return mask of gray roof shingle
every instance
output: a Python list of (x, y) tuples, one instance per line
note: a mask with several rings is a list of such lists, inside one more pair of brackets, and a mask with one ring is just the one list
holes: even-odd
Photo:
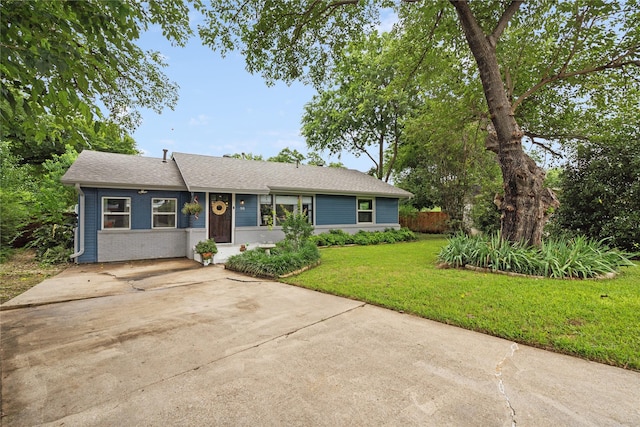
[(162, 159), (84, 150), (62, 178), (64, 184), (79, 184), (83, 186), (122, 188), (166, 189), (196, 191), (266, 194), (274, 192), (314, 193), (364, 195), (406, 198), (412, 194), (356, 170), (260, 161), (179, 153), (174, 153), (171, 160), (163, 164)]
[(65, 184), (74, 184), (78, 183), (84, 186), (120, 188), (159, 189), (184, 190), (187, 188), (177, 167), (173, 161), (163, 163), (162, 159), (123, 154), (110, 153), (84, 150), (60, 180)]
[(356, 170), (315, 166), (238, 159), (179, 153), (173, 153), (173, 157), (190, 191), (213, 191), (226, 192), (267, 193), (279, 191), (338, 194), (360, 194), (406, 198), (411, 197), (410, 193)]

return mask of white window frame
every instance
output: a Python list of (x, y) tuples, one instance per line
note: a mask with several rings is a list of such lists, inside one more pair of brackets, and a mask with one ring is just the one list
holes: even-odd
[[(310, 224), (314, 225), (315, 207), (315, 197), (312, 195), (297, 194), (299, 195), (291, 194), (286, 194), (270, 194), (267, 196), (271, 196), (271, 210), (272, 226), (281, 227), (276, 216), (277, 208), (278, 204), (277, 200), (278, 196), (291, 197), (297, 198), (295, 205), (294, 203), (293, 213), (296, 214), (298, 213), (298, 203), (303, 204), (303, 198), (308, 197), (310, 198), (311, 212), (311, 216), (307, 211), (307, 216)], [(262, 215), (261, 210), (261, 206), (267, 206), (259, 200), (259, 207), (258, 205), (259, 214)], [(262, 217), (260, 216), (259, 220), (260, 226), (265, 226), (268, 224), (263, 224)]]
[[(130, 230), (131, 228), (132, 217), (131, 212), (132, 212), (131, 197), (104, 196), (101, 199), (101, 229), (109, 231), (114, 230)], [(108, 214), (112, 216), (117, 215), (128, 216), (128, 227), (106, 227), (105, 219)], [(126, 200), (125, 206), (129, 208), (128, 212), (109, 212), (105, 211), (105, 201), (108, 200)]]
[[(356, 197), (356, 206), (357, 224), (375, 224), (375, 198), (371, 197)], [(360, 220), (360, 212), (371, 212), (371, 221), (364, 222)], [(365, 201), (371, 201), (371, 209), (360, 209), (360, 200)]]
[[(177, 228), (177, 224), (178, 220), (177, 215), (177, 209), (178, 203), (177, 198), (163, 197), (157, 197), (151, 199), (151, 225), (152, 229), (173, 229)], [(173, 213), (169, 212), (154, 212), (154, 203), (159, 200), (170, 200), (174, 201), (174, 205), (175, 209)], [(160, 216), (158, 215), (167, 216), (174, 215), (174, 226), (154, 226), (154, 220), (155, 216)]]

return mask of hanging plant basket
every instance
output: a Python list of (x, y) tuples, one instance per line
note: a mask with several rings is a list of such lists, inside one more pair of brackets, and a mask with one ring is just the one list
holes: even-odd
[(199, 203), (195, 202), (186, 202), (181, 210), (182, 213), (186, 215), (197, 215), (202, 212), (203, 208)]

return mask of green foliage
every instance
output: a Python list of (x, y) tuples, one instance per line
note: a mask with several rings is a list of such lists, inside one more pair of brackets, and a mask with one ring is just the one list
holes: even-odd
[[(332, 73), (330, 87), (322, 90), (306, 105), (302, 121), (302, 133), (306, 139), (308, 147), (322, 151), (327, 150), (332, 154), (351, 153), (357, 156), (366, 155), (373, 163), (372, 175), (381, 180), (388, 181), (395, 162), (397, 150), (402, 138), (402, 121), (408, 114), (416, 98), (415, 94), (406, 87), (399, 88), (393, 84), (397, 71), (397, 57), (391, 48), (393, 40), (391, 35), (374, 33), (366, 37), (353, 41), (346, 49)], [(386, 155), (385, 150), (393, 154)]]
[(636, 129), (635, 134), (631, 132), (627, 135), (622, 135), (609, 140), (589, 143), (578, 146), (573, 161), (566, 166), (561, 178), (563, 191), (560, 206), (553, 218), (555, 228), (575, 234), (584, 234), (595, 239), (610, 238), (611, 244), (627, 251), (640, 252), (640, 135)]
[(7, 142), (0, 142), (0, 259), (4, 260), (11, 252), (12, 243), (22, 234), (23, 227), (29, 224), (31, 217), (36, 213), (33, 206), (38, 192), (35, 177), (35, 168), (30, 165), (20, 165), (20, 159), (11, 153)]
[(45, 216), (43, 223), (34, 230), (31, 241), (29, 242), (28, 246), (35, 249), (38, 261), (45, 264), (56, 264), (68, 262), (70, 261), (69, 257), (73, 251), (73, 243), (74, 239), (73, 230), (75, 226), (75, 215), (69, 215), (59, 216), (57, 214), (55, 217)]
[(267, 277), (271, 278), (281, 276), (304, 268), (320, 262), (320, 254), (316, 245), (309, 241), (305, 241), (299, 246), (294, 248), (289, 241), (278, 242), (277, 247), (270, 250), (270, 254), (267, 254), (264, 249), (259, 248), (246, 251), (240, 254), (230, 257), (225, 264), (225, 268), (258, 277)]
[[(159, 112), (164, 105), (173, 106), (177, 99), (177, 88), (159, 69), (166, 65), (160, 52), (144, 51), (133, 44), (150, 25), (159, 25), (167, 39), (183, 45), (191, 33), (189, 22), (189, 8), (184, 0), (163, 0), (152, 2), (120, 1), (33, 1), (7, 0), (0, 3), (1, 26), (0, 31), (0, 71), (3, 90), (0, 105), (3, 123), (19, 118), (27, 140), (42, 141), (47, 134), (38, 122), (39, 118), (50, 114), (56, 123), (73, 132), (72, 121), (79, 117), (89, 120), (101, 116), (100, 103), (109, 111), (113, 120), (118, 120), (131, 130), (141, 119), (136, 108), (150, 108)], [(198, 8), (199, 2), (195, 0), (194, 5)]]
[(248, 71), (252, 73), (261, 73), (268, 82), (283, 80), (290, 82), (297, 79), (304, 79), (320, 86), (326, 74), (326, 67), (341, 55), (342, 49), (350, 39), (363, 34), (367, 34), (374, 30), (377, 23), (378, 7), (381, 2), (374, 1), (348, 5), (343, 7), (322, 2), (272, 2), (266, 8), (264, 2), (256, 0), (237, 2), (215, 0), (210, 2), (205, 21), (198, 29), (204, 44), (225, 54), (232, 50), (237, 49), (244, 52)]
[(43, 172), (39, 180), (39, 192), (37, 196), (35, 205), (37, 212), (37, 217), (47, 216), (49, 221), (63, 223), (63, 217), (77, 201), (77, 194), (73, 187), (65, 186), (61, 183), (60, 179), (76, 159), (79, 154), (72, 148), (67, 146), (67, 151), (61, 155), (55, 155), (50, 159), (45, 161), (42, 165)]
[(138, 154), (133, 138), (124, 132), (120, 126), (114, 123), (96, 121), (92, 118), (88, 120), (80, 117), (69, 119), (69, 123), (60, 124), (50, 115), (46, 115), (37, 118), (37, 125), (43, 133), (42, 140), (34, 140), (33, 136), (29, 134), (28, 125), (22, 117), (18, 117), (0, 128), (0, 134), (3, 140), (9, 141), (9, 148), (12, 154), (19, 158), (22, 164), (40, 165), (47, 160), (51, 160), (56, 155), (62, 155), (71, 149), (80, 152), (84, 149), (130, 154)]
[(494, 204), (495, 193), (490, 191), (485, 191), (475, 197), (471, 212), (471, 217), (473, 222), (473, 226), (484, 233), (489, 235), (497, 233), (500, 231), (500, 220), (501, 214), (495, 203)]
[(181, 211), (184, 215), (195, 215), (200, 213), (203, 209), (202, 205), (196, 202), (185, 202), (185, 203), (182, 208)]
[(517, 242), (509, 242), (501, 238), (499, 234), (472, 237), (459, 234), (449, 240), (448, 245), (443, 248), (438, 256), (440, 260), (456, 267), (468, 265), (500, 271), (555, 278), (591, 278), (619, 271), (620, 267), (633, 265), (629, 259), (629, 254), (608, 247), (604, 241), (598, 241), (581, 236), (566, 240), (549, 239), (539, 247), (528, 246)]
[(285, 235), (285, 241), (289, 243), (295, 251), (305, 242), (306, 242), (313, 233), (314, 227), (309, 221), (307, 214), (303, 211), (300, 202), (298, 205), (298, 212), (296, 213), (289, 212), (285, 210), (285, 219), (280, 224)]
[(195, 251), (199, 254), (202, 255), (206, 253), (217, 254), (218, 250), (215, 242), (213, 238), (198, 242), (195, 247)]
[(236, 153), (229, 155), (225, 155), (225, 157), (229, 157), (239, 159), (253, 160), (260, 161), (264, 161), (264, 159), (262, 155), (256, 155), (252, 153)]
[(34, 195), (31, 210), (31, 221), (35, 222), (36, 226), (27, 245), (35, 249), (38, 261), (45, 264), (53, 264), (69, 262), (69, 256), (73, 251), (75, 219), (75, 214), (69, 212), (70, 208), (76, 203), (76, 192), (74, 188), (63, 186), (60, 179), (77, 157), (78, 153), (72, 147), (67, 147), (67, 151), (61, 155), (54, 155), (42, 164), (42, 175), (36, 180), (39, 187), (38, 192)]
[(350, 234), (340, 229), (333, 229), (328, 232), (312, 236), (310, 240), (314, 242), (319, 246), (333, 246), (356, 245), (374, 245), (382, 243), (392, 243), (410, 241), (418, 239), (412, 231), (407, 228), (399, 229), (387, 229), (383, 231), (368, 231), (360, 230), (354, 234)]
[(303, 154), (299, 152), (295, 149), (292, 150), (287, 147), (283, 149), (275, 156), (269, 158), (266, 160), (272, 162), (287, 163), (302, 163), (305, 158)]
[[(500, 170), (494, 154), (486, 150), (485, 145), (486, 134), (482, 129), (484, 121), (473, 117), (459, 117), (455, 112), (480, 109), (477, 99), (456, 98), (447, 100), (429, 101), (424, 104), (420, 113), (406, 123), (406, 143), (400, 147), (394, 181), (400, 187), (412, 192), (415, 196), (409, 202), (419, 209), (440, 206), (450, 217), (451, 229), (458, 230), (464, 228), (463, 217), (465, 205), (473, 201), (473, 197), (478, 191), (487, 192), (500, 185)], [(430, 123), (430, 127), (425, 127), (423, 123)]]
[(415, 207), (409, 202), (404, 201), (400, 203), (399, 208), (399, 216), (402, 217), (414, 218), (418, 216), (419, 210)]

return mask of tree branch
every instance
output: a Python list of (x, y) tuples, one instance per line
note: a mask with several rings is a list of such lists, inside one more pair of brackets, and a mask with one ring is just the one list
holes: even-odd
[[(403, 86), (405, 90), (411, 78), (413, 77), (424, 60), (431, 47), (431, 43), (425, 43), (425, 47), (419, 60), (415, 65), (415, 66), (408, 75)], [(427, 42), (432, 40), (438, 25), (444, 12), (441, 8), (436, 17), (436, 19), (428, 37)]]
[(338, 8), (347, 5), (357, 5), (360, 0), (337, 0), (326, 5), (315, 14), (314, 10), (321, 0), (314, 0), (312, 4), (300, 15), (304, 18), (302, 22), (297, 25), (294, 30), (292, 39), (292, 43), (295, 43), (299, 38), (305, 26), (315, 18), (313, 17), (322, 16), (328, 13), (329, 14)]
[(512, 112), (515, 112), (518, 107), (523, 101), (546, 85), (552, 82), (561, 80), (576, 76), (589, 74), (609, 69), (622, 68), (628, 65), (634, 65), (640, 67), (640, 60), (621, 61), (627, 55), (625, 54), (609, 62), (609, 63), (568, 73), (562, 72), (550, 77), (545, 78), (522, 94), (512, 105)]
[(513, 0), (509, 5), (502, 15), (492, 33), (488, 36), (488, 40), (491, 46), (495, 49), (498, 40), (503, 32), (506, 28), (509, 22), (514, 15), (518, 10), (523, 2), (522, 0)]

